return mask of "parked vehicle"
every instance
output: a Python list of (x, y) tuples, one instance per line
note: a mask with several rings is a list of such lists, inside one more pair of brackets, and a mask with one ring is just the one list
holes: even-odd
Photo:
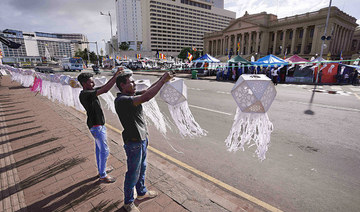
[(97, 65), (93, 65), (91, 66), (93, 70), (96, 75), (99, 74), (100, 74), (100, 70), (98, 66)]
[(48, 65), (50, 64), (37, 64), (35, 68), (33, 69), (37, 72), (46, 73), (54, 73), (54, 69), (50, 66)]
[(81, 57), (73, 57), (71, 58), (66, 58), (62, 59), (61, 64), (62, 62), (62, 67), (64, 71), (79, 71), (83, 70), (83, 61)]

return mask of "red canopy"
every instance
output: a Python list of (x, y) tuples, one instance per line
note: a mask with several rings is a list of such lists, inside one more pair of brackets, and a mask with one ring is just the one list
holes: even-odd
[(290, 57), (285, 59), (285, 61), (290, 63), (294, 62), (295, 63), (306, 62), (310, 62), (310, 61), (298, 56), (299, 55), (294, 54), (296, 55), (294, 55)]

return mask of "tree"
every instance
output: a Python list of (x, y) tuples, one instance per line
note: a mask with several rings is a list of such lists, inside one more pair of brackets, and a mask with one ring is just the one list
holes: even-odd
[[(96, 64), (97, 64), (97, 60), (98, 60), (96, 53), (92, 51), (93, 52), (90, 52), (88, 50), (86, 47), (82, 52), (80, 49), (75, 53), (75, 57), (81, 57), (85, 62), (86, 60), (86, 64), (90, 63), (89, 62), (88, 59), (90, 59), (90, 62)], [(88, 51), (89, 53), (89, 54), (88, 56)]]
[(197, 57), (198, 59), (200, 54), (199, 51), (195, 51), (191, 49), (193, 48), (189, 47), (186, 47), (182, 49), (178, 56), (178, 58), (183, 59), (187, 59), (188, 55), (188, 51), (191, 55), (192, 53), (193, 59), (193, 60), (197, 59)]
[(119, 45), (119, 49), (125, 51), (129, 49), (130, 45), (130, 43), (128, 42), (123, 42)]

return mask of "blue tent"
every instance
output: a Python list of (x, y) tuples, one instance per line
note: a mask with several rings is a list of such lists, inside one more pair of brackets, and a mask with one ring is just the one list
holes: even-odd
[(221, 61), (217, 59), (208, 54), (206, 54), (197, 59), (192, 62), (198, 63), (196, 62), (203, 62), (214, 63), (218, 63)]
[(266, 67), (268, 66), (273, 67), (276, 65), (276, 66), (287, 65), (288, 63), (284, 60), (271, 54), (266, 56), (265, 56), (254, 62), (250, 62), (254, 65)]

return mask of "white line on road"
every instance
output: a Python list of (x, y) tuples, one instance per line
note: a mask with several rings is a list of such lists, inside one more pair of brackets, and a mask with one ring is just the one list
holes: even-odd
[[(317, 104), (313, 103), (312, 105), (326, 108), (336, 109), (345, 110), (349, 111), (360, 112), (360, 110), (358, 109), (353, 108), (349, 108), (334, 106), (329, 105)], [(300, 104), (309, 105), (309, 103), (305, 102), (292, 101), (288, 101), (291, 102)]]
[(188, 89), (193, 90), (195, 90), (202, 91), (206, 89), (194, 88), (188, 87)]
[(192, 107), (204, 110), (218, 113), (227, 115), (232, 116), (233, 114), (220, 111), (215, 110), (202, 107), (193, 105), (188, 105), (191, 107)]
[(216, 93), (225, 94), (232, 94), (230, 92), (216, 91)]
[(360, 88), (349, 88), (353, 91), (360, 91)]

